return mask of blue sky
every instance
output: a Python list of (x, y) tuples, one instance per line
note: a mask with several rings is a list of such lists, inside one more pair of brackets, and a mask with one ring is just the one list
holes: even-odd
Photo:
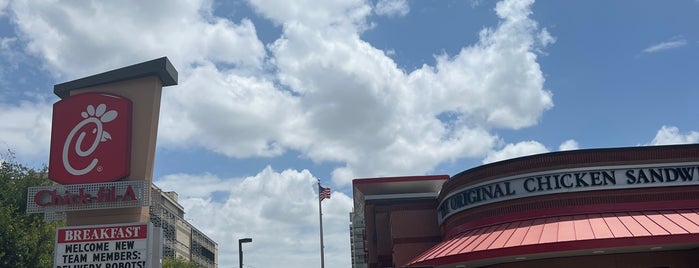
[[(486, 163), (524, 155), (563, 150), (698, 142), (699, 54), (699, 1), (674, 1), (456, 1), (346, 0), (328, 1), (158, 1), (121, 3), (0, 0), (0, 148), (13, 150), (17, 161), (39, 168), (48, 162), (51, 104), (58, 99), (51, 93), (54, 84), (167, 55), (180, 73), (179, 85), (164, 89), (154, 179), (162, 189), (177, 191), (191, 221), (219, 243), (220, 268), (237, 264), (235, 239), (254, 236), (245, 260), (252, 267), (306, 267), (318, 265), (317, 201), (312, 184), (317, 180), (334, 190), (332, 199), (323, 202), (327, 266), (349, 267), (348, 213), (351, 207), (351, 179), (366, 177), (437, 174), (453, 174)], [(273, 252), (279, 258), (266, 258)]]

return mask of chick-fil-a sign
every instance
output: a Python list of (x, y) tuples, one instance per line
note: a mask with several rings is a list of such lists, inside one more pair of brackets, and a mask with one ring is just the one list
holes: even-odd
[(53, 115), (49, 167), (49, 178), (61, 184), (74, 184), (108, 182), (114, 181), (129, 176), (130, 161), (132, 106), (130, 99), (115, 95), (104, 93), (85, 93), (69, 97), (58, 102), (53, 105)]

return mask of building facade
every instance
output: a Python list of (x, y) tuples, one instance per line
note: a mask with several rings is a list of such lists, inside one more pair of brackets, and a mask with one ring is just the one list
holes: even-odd
[(353, 189), (354, 209), (351, 221), (355, 223), (359, 222), (363, 223), (363, 229), (353, 229), (362, 234), (352, 234), (353, 267), (394, 267), (395, 263), (406, 263), (418, 252), (423, 251), (440, 241), (439, 228), (437, 224), (436, 202), (440, 188), (449, 177), (445, 175), (439, 176), (423, 176), (358, 179), (353, 181)]
[(354, 212), (350, 212), (350, 242), (351, 248), (352, 268), (367, 268), (366, 261), (366, 254), (364, 242), (366, 238), (365, 237), (365, 233), (364, 222), (363, 217), (357, 217)]
[(218, 267), (218, 244), (211, 239), (185, 220), (184, 215), (184, 209), (178, 202), (178, 196), (176, 192), (165, 192), (153, 184), (151, 192), (150, 221), (157, 227), (161, 227), (163, 231), (163, 258), (177, 258), (181, 257), (199, 264), (201, 267), (214, 268)]
[[(358, 179), (353, 182), (354, 189), (355, 213), (363, 215), (365, 223), (366, 267), (603, 267), (695, 267), (699, 261), (699, 144), (578, 150), (540, 154), (488, 164), (464, 171), (445, 180), (432, 193), (426, 186), (420, 198), (401, 198), (397, 192), (407, 189), (400, 180), (388, 178)], [(434, 182), (434, 176), (412, 177), (411, 181)], [(381, 180), (383, 185), (372, 185)]]

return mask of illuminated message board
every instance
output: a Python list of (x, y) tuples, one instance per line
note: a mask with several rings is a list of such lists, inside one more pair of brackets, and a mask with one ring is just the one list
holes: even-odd
[(134, 223), (128, 224), (85, 226), (75, 226), (65, 227), (57, 229), (54, 259), (54, 268), (148, 268), (151, 257), (151, 249), (153, 226), (149, 223)]

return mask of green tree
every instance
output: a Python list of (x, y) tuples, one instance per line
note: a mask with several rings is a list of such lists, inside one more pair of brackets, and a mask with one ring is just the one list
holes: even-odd
[(34, 268), (51, 267), (53, 263), (53, 252), (56, 227), (63, 224), (63, 222), (43, 222), (43, 214), (26, 214), (26, 203), (28, 187), (52, 184), (46, 177), (46, 168), (37, 171), (16, 163), (12, 153), (8, 152), (4, 157), (0, 157), (0, 267)]
[(162, 267), (165, 268), (197, 268), (202, 267), (193, 261), (189, 260), (188, 260), (182, 257), (178, 257), (176, 258), (164, 258), (162, 263)]

